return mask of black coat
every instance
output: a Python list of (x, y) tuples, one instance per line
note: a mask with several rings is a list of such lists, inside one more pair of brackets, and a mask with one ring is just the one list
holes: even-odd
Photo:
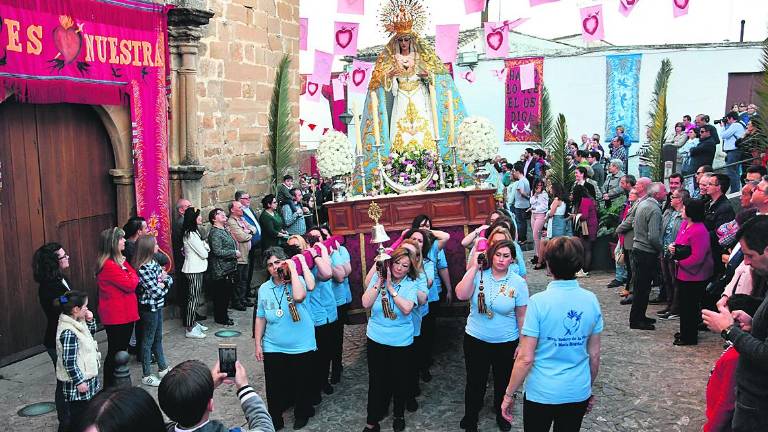
[(700, 167), (706, 165), (712, 165), (716, 150), (716, 144), (720, 141), (715, 137), (709, 136), (711, 137), (701, 140), (697, 146), (690, 149), (689, 156), (690, 154), (690, 171), (695, 172)]
[(57, 280), (40, 283), (38, 294), (40, 304), (47, 318), (47, 322), (43, 345), (47, 348), (55, 348), (55, 338), (60, 312), (53, 304), (54, 300), (69, 291), (62, 280)]

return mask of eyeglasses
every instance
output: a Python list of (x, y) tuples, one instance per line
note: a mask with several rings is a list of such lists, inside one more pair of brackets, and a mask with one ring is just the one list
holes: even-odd
[(252, 198), (249, 196), (243, 196), (239, 199), (244, 200), (249, 200)]
[(56, 258), (60, 261), (65, 259), (69, 259), (70, 257), (70, 256), (65, 254), (65, 255), (58, 257)]

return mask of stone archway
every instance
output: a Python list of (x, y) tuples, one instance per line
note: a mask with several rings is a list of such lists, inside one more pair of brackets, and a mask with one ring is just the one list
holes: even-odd
[[(101, 120), (108, 134), (115, 159), (115, 168), (108, 173), (116, 187), (117, 221), (125, 221), (134, 213), (135, 205), (135, 196), (133, 171), (132, 136), (129, 107), (123, 106), (99, 105), (90, 105)], [(0, 95), (0, 104), (14, 94), (11, 90), (7, 90)]]

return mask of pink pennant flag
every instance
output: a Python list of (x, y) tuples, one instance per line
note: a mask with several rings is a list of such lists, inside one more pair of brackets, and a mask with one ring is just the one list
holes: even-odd
[(683, 16), (688, 14), (689, 0), (673, 0), (673, 15), (675, 18)]
[(509, 51), (508, 31), (503, 22), (486, 22), (484, 26), (485, 32), (485, 52), (487, 58), (502, 58), (506, 57)]
[(530, 19), (528, 18), (518, 18), (518, 19), (511, 21), (504, 20), (504, 25), (508, 28), (506, 29), (511, 31), (511, 30), (521, 25)]
[(604, 39), (604, 28), (603, 21), (602, 4), (583, 8), (580, 9), (582, 33), (582, 35), (585, 41), (599, 41)]
[(342, 82), (340, 78), (332, 79), (332, 87), (333, 101), (343, 100), (345, 95), (344, 94), (344, 87)]
[(454, 69), (458, 77), (464, 80), (469, 84), (473, 84), (476, 80), (475, 74), (473, 70), (469, 68), (462, 67)]
[(348, 91), (355, 93), (366, 93), (370, 81), (374, 66), (374, 63), (365, 62), (356, 60), (353, 60), (352, 69), (349, 73), (347, 79)]
[(528, 63), (519, 66), (520, 78), (520, 90), (526, 90), (531, 89), (535, 87), (535, 80), (534, 63)]
[(531, 7), (538, 6), (543, 4), (555, 2), (560, 1), (558, 0), (530, 0), (530, 5)]
[(624, 17), (628, 17), (632, 10), (639, 1), (640, 0), (620, 0), (619, 5), (619, 11)]
[(331, 77), (331, 71), (334, 55), (323, 51), (315, 50), (314, 67), (311, 78), (315, 83), (322, 84), (329, 84)]
[(311, 76), (307, 81), (306, 91), (303, 95), (306, 99), (312, 101), (317, 102), (321, 101), (322, 95), (322, 85), (316, 82), (312, 81)]
[(347, 22), (335, 22), (334, 45), (334, 55), (353, 56), (357, 55), (357, 48), (359, 28), (359, 23)]
[(504, 68), (498, 69), (491, 69), (491, 74), (496, 77), (499, 81), (505, 81), (507, 74), (507, 69), (505, 66)]
[(353, 14), (360, 15), (364, 15), (364, 0), (337, 0), (337, 13)]
[(436, 51), (441, 60), (445, 63), (450, 63), (454, 62), (457, 56), (458, 40), (460, 24), (445, 24), (436, 26), (435, 41)]
[(306, 51), (307, 49), (308, 24), (308, 18), (300, 18), (300, 38), (299, 40), (300, 50)]
[(465, 13), (468, 14), (479, 12), (482, 12), (484, 9), (486, 4), (486, 0), (464, 0), (465, 9)]

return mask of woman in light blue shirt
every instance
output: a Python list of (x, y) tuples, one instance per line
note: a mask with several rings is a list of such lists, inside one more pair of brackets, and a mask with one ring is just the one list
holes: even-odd
[(390, 397), (393, 401), (393, 430), (402, 431), (405, 427), (404, 412), (406, 399), (408, 395), (414, 330), (413, 322), (410, 315), (417, 303), (417, 289), (414, 281), (418, 279), (416, 257), (414, 253), (403, 247), (399, 247), (391, 253), (390, 259), (372, 267), (366, 278), (366, 289), (362, 296), (362, 305), (371, 312), (367, 327), (367, 347), (369, 382), (366, 426), (365, 431), (380, 431), (379, 423), (386, 413), (389, 405)]
[(529, 302), (518, 355), (502, 402), (502, 412), (506, 420), (512, 421), (514, 394), (525, 382), (525, 397), (523, 409), (524, 430), (529, 432), (549, 430), (553, 423), (556, 431), (575, 432), (580, 429), (583, 417), (593, 406), (592, 386), (598, 374), (600, 354), (600, 334), (603, 329), (603, 320), (598, 300), (593, 293), (581, 288), (575, 278), (576, 272), (581, 269), (584, 255), (583, 247), (578, 239), (571, 237), (558, 237), (550, 240), (544, 249), (544, 258), (554, 279), (545, 290), (532, 296)]
[(465, 412), (459, 427), (468, 431), (477, 431), (478, 415), (482, 409), (489, 369), (493, 370), (494, 392), (494, 410), (498, 427), (504, 431), (510, 431), (511, 424), (502, 417), (500, 409), (505, 387), (511, 373), (519, 338), (519, 330), (522, 326), (525, 317), (528, 300), (528, 290), (526, 282), (518, 275), (512, 265), (516, 252), (512, 241), (506, 239), (493, 242), (487, 251), (479, 251), (476, 259), (472, 261), (465, 275), (456, 287), (456, 295), (458, 300), (470, 300), (470, 313), (467, 321), (463, 343), (466, 369)]
[(255, 350), (256, 360), (264, 362), (264, 370), (267, 404), (276, 430), (284, 427), (282, 413), (293, 403), (296, 429), (303, 427), (314, 413), (311, 401), (313, 360), (316, 349), (314, 326), (309, 305), (304, 301), (307, 296), (307, 287), (315, 285), (312, 274), (304, 261), (300, 259), (304, 276), (299, 276), (294, 261), (288, 259), (281, 247), (270, 247), (264, 251), (264, 265), (271, 277), (259, 287), (257, 309), (255, 323)]

